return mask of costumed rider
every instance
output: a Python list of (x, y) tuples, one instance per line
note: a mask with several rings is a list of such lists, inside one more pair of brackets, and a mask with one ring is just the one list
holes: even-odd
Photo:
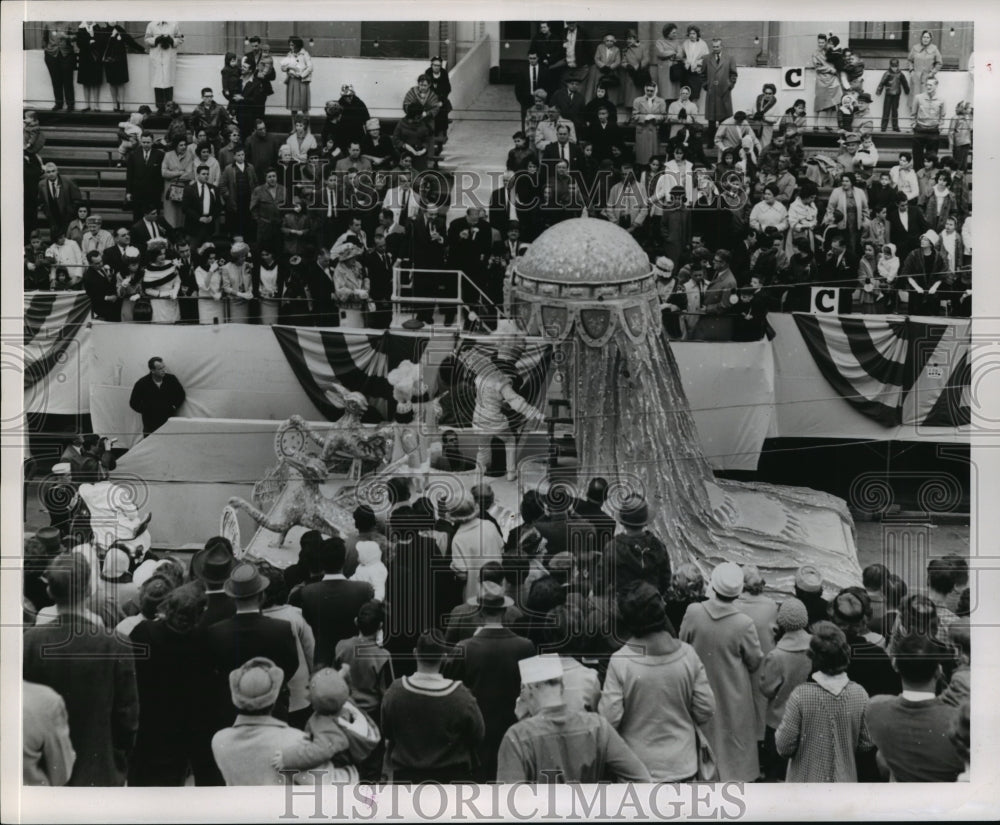
[(394, 420), (398, 426), (396, 448), (393, 457), (394, 461), (405, 455), (410, 468), (418, 468), (429, 460), (429, 445), (431, 438), (437, 434), (437, 421), (441, 414), (441, 408), (437, 401), (431, 399), (429, 391), (421, 376), (421, 367), (409, 360), (405, 360), (388, 373), (386, 377), (393, 389), (393, 398), (396, 403)]
[(506, 456), (506, 476), (508, 480), (516, 479), (517, 434), (513, 428), (515, 416), (523, 416), (530, 425), (544, 422), (545, 415), (519, 394), (513, 385), (518, 373), (516, 365), (525, 348), (525, 336), (517, 330), (512, 321), (501, 321), (490, 339), (496, 339), (494, 354), (486, 354), (477, 348), (464, 355), (466, 364), (473, 373), (476, 392), (472, 423), (480, 438), (476, 459), (479, 470), (484, 473), (491, 468), (491, 438), (499, 438), (504, 444)]
[(107, 480), (80, 484), (78, 490), (79, 497), (89, 512), (92, 535), (91, 543), (100, 557), (115, 546), (125, 551), (134, 562), (140, 559), (151, 547), (151, 536), (147, 529), (152, 517), (151, 512), (142, 517), (135, 505), (136, 493), (130, 486)]

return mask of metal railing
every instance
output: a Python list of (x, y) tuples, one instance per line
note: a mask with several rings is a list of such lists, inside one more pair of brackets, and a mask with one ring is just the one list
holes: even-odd
[[(461, 327), (468, 320), (469, 298), (473, 304), (486, 307), (498, 317), (506, 318), (503, 308), (497, 306), (462, 270), (432, 269), (422, 269), (403, 266), (397, 261), (393, 269), (393, 285), (391, 301), (393, 305), (392, 327), (397, 327), (415, 316), (415, 311), (407, 307), (455, 307), (455, 324)], [(454, 279), (454, 289), (449, 293), (455, 297), (444, 296), (426, 297), (412, 294), (416, 283), (420, 279), (432, 277), (439, 279), (449, 278)]]

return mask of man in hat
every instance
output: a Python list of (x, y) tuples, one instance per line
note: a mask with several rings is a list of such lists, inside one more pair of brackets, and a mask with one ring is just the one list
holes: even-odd
[(354, 621), (362, 605), (374, 598), (374, 591), (370, 583), (349, 581), (344, 574), (346, 555), (346, 546), (342, 538), (332, 536), (321, 543), (319, 556), (324, 575), (319, 582), (306, 584), (299, 593), (303, 616), (312, 628), (315, 639), (315, 667), (333, 666), (335, 659), (337, 642), (355, 635), (356, 630)]
[(558, 655), (548, 654), (523, 659), (518, 664), (522, 686), (521, 697), (532, 715), (507, 729), (500, 746), (496, 778), (497, 782), (562, 783), (591, 783), (609, 780), (619, 782), (652, 782), (649, 772), (603, 715), (584, 711), (568, 711), (564, 699), (563, 666)]
[(291, 625), (285, 621), (264, 616), (261, 611), (263, 595), (270, 581), (250, 562), (241, 562), (233, 568), (224, 586), (225, 593), (235, 602), (236, 611), (235, 615), (206, 627), (200, 634), (209, 673), (210, 694), (206, 700), (215, 731), (232, 724), (235, 714), (229, 688), (229, 673), (249, 658), (256, 656), (267, 656), (283, 670), (284, 676), (279, 693), (271, 704), (276, 706), (275, 716), (286, 719), (288, 712), (288, 682), (298, 669), (298, 651), (296, 639)]
[(235, 602), (225, 593), (224, 586), (236, 562), (231, 544), (228, 539), (218, 536), (209, 539), (202, 550), (197, 551), (191, 561), (191, 576), (203, 584), (209, 602), (199, 622), (199, 627), (204, 628), (235, 615), (236, 609)]
[(567, 71), (564, 82), (565, 85), (553, 94), (549, 103), (559, 111), (560, 116), (572, 122), (577, 135), (582, 135), (585, 127), (584, 111), (586, 103), (584, 96), (580, 89), (579, 77), (573, 72)]
[[(463, 640), (473, 637), (484, 625), (486, 620), (483, 613), (480, 609), (478, 601), (462, 602), (453, 608), (445, 621), (446, 631), (445, 641), (450, 645), (454, 645)], [(479, 570), (480, 590), (486, 581), (503, 587), (505, 595), (509, 592), (506, 574), (502, 564), (497, 561), (489, 561)], [(524, 615), (518, 607), (512, 603), (505, 611), (502, 622), (505, 627), (514, 628)]]
[[(252, 657), (228, 674), (228, 689), (232, 704), (238, 712), (232, 725), (218, 731), (212, 739), (212, 751), (227, 786), (261, 786), (286, 784), (287, 771), (280, 772), (271, 765), (274, 755), (288, 748), (311, 743), (308, 735), (271, 714), (286, 681), (284, 670), (265, 656)], [(321, 784), (358, 782), (358, 773), (355, 767), (334, 768), (330, 762), (302, 775), (295, 774), (292, 781), (298, 784), (310, 784), (316, 781), (315, 771), (324, 771), (320, 780)]]
[(594, 477), (588, 484), (585, 499), (577, 499), (574, 508), (572, 522), (574, 531), (582, 530), (583, 526), (580, 522), (587, 521), (593, 533), (592, 540), (593, 546), (585, 546), (584, 550), (591, 549), (602, 552), (613, 539), (616, 527), (616, 521), (604, 509), (609, 485), (607, 479), (600, 477)]
[(459, 579), (465, 581), (464, 596), (466, 600), (474, 599), (479, 590), (479, 571), (487, 561), (501, 561), (503, 554), (503, 540), (499, 529), (482, 518), (478, 507), (472, 497), (465, 497), (452, 508), (448, 515), (450, 521), (457, 525), (455, 532), (451, 540), (451, 568)]
[(706, 601), (691, 604), (685, 614), (678, 637), (693, 646), (704, 664), (717, 704), (715, 716), (703, 726), (716, 756), (720, 781), (756, 781), (760, 773), (752, 675), (758, 668), (763, 658), (760, 643), (753, 619), (740, 611), (735, 602), (743, 590), (744, 578), (742, 568), (731, 562), (722, 562), (713, 570), (711, 578), (712, 596)]
[(67, 463), (70, 465), (69, 472), (70, 476), (76, 480), (82, 472), (85, 459), (83, 452), (83, 435), (78, 433), (73, 435), (71, 441), (64, 448), (60, 456), (58, 464), (63, 464)]
[(390, 137), (382, 132), (380, 120), (376, 118), (370, 118), (365, 123), (365, 133), (361, 139), (361, 148), (362, 154), (371, 164), (373, 168), (378, 169), (388, 168), (395, 164), (397, 159), (395, 150)]
[(383, 698), (381, 716), (381, 730), (386, 742), (385, 763), (394, 782), (435, 782), (471, 781), (476, 757), (485, 733), (483, 714), (470, 690), (459, 681), (445, 678), (440, 672), (448, 649), (436, 632), (424, 632), (415, 643), (416, 673), (395, 679)]
[(41, 481), (41, 495), (43, 504), (50, 517), (50, 528), (42, 528), (56, 530), (59, 536), (67, 536), (71, 529), (74, 510), (78, 503), (75, 498), (76, 491), (71, 478), (71, 464), (67, 461), (60, 461), (53, 465), (50, 478)]
[(513, 600), (505, 595), (503, 586), (495, 582), (484, 581), (477, 597), (468, 599), (466, 603), (478, 605), (484, 624), (471, 638), (460, 641), (449, 658), (444, 673), (449, 677), (459, 679), (471, 690), (477, 701), (485, 721), (486, 733), (479, 750), (479, 767), (473, 777), (480, 782), (490, 782), (496, 775), (498, 747), (508, 728), (516, 721), (515, 706), (519, 693), (518, 662), (535, 654), (534, 643), (503, 626), (503, 620), (507, 610), (513, 605)]
[(618, 517), (624, 531), (614, 537), (611, 552), (607, 557), (609, 580), (615, 591), (620, 594), (627, 590), (634, 580), (643, 580), (651, 584), (662, 594), (666, 594), (671, 582), (671, 568), (669, 555), (663, 542), (646, 528), (650, 520), (649, 509), (645, 499), (633, 497), (623, 503)]
[(125, 785), (127, 757), (133, 746), (138, 723), (138, 701), (133, 655), (129, 645), (102, 624), (87, 607), (92, 590), (92, 571), (90, 563), (82, 553), (64, 553), (53, 559), (46, 571), (49, 595), (54, 600), (60, 620), (26, 630), (23, 637), (23, 679), (53, 688), (65, 702), (73, 748), (78, 755), (67, 785), (107, 787)]

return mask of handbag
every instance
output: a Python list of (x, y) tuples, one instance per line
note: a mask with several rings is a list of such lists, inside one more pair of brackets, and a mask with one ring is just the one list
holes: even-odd
[(685, 66), (680, 62), (673, 62), (669, 68), (669, 80), (676, 83), (684, 83), (687, 79), (687, 71)]
[(700, 728), (695, 725), (696, 738), (697, 764), (696, 781), (713, 782), (718, 781), (719, 777), (718, 766), (712, 749), (707, 738)]
[(170, 202), (179, 202), (183, 200), (185, 186), (183, 184), (175, 182), (171, 182), (168, 187), (167, 197)]

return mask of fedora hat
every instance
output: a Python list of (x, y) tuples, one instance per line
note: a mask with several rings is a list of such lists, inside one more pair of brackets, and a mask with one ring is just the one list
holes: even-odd
[(467, 603), (471, 605), (477, 605), (481, 608), (493, 609), (506, 608), (513, 605), (513, 599), (505, 595), (502, 586), (496, 582), (484, 581), (481, 585), (480, 593), (477, 597), (473, 597), (467, 600)]
[(224, 586), (224, 592), (232, 598), (237, 599), (249, 598), (263, 592), (269, 586), (270, 581), (267, 577), (260, 574), (256, 566), (250, 562), (241, 562), (234, 567)]
[(207, 585), (221, 586), (226, 582), (236, 562), (231, 552), (221, 543), (211, 543), (205, 548), (197, 552), (192, 559), (191, 568), (193, 575)]
[(649, 513), (648, 506), (645, 500), (639, 497), (632, 497), (622, 505), (619, 516), (619, 520), (623, 525), (631, 527), (642, 527), (649, 523)]

